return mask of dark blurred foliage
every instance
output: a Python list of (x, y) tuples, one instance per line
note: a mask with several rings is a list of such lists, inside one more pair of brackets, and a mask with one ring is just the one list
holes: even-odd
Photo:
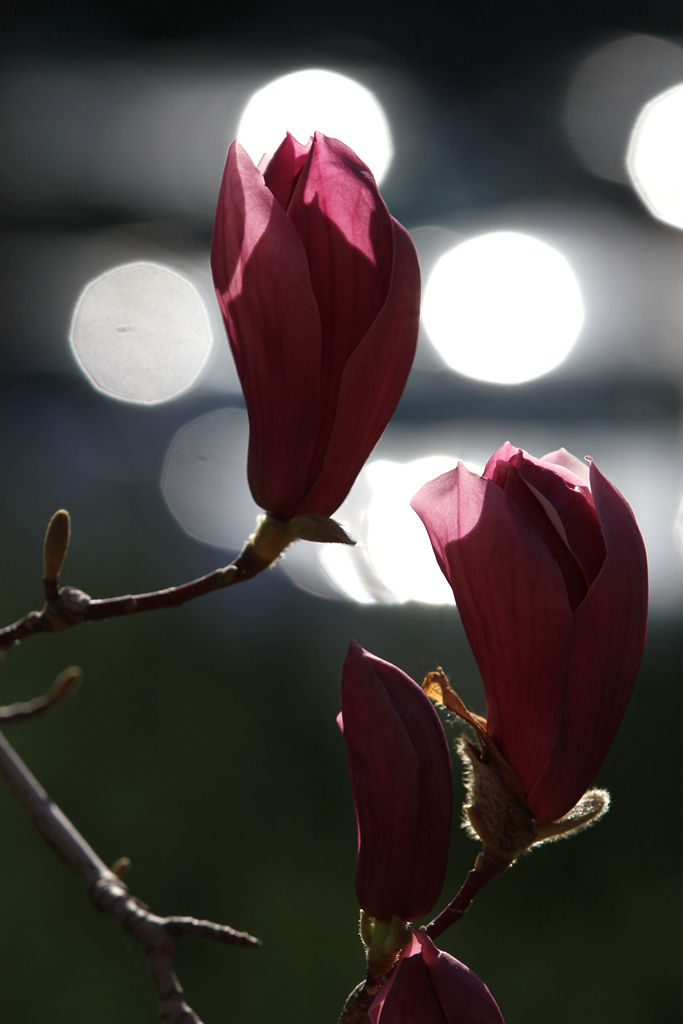
[[(110, 862), (124, 854), (132, 858), (131, 889), (157, 911), (213, 917), (259, 934), (265, 945), (258, 952), (184, 941), (177, 962), (189, 998), (207, 1021), (334, 1020), (342, 1001), (362, 972), (353, 887), (355, 829), (343, 746), (334, 721), (338, 706), (339, 667), (350, 635), (419, 676), (439, 661), (454, 675), (465, 698), (481, 710), (476, 674), (451, 609), (359, 609), (289, 592), (289, 584), (262, 576), (238, 591), (208, 597), (202, 605), (124, 622), (102, 623), (56, 637), (39, 637), (10, 654), (5, 668), (6, 696), (16, 698), (41, 690), (57, 669), (76, 661), (85, 668), (85, 682), (77, 696), (46, 718), (8, 731), (23, 757), (103, 857)], [(623, 727), (597, 781), (610, 787), (614, 804), (606, 819), (583, 836), (540, 849), (483, 892), (465, 919), (444, 937), (444, 946), (481, 974), (499, 1000), (507, 1022), (581, 1021), (668, 1024), (677, 1020), (680, 876), (679, 749), (667, 726), (681, 715), (678, 674), (683, 648), (679, 628), (654, 625), (641, 677)], [(92, 910), (80, 885), (35, 835), (24, 814), (3, 791), (0, 806), (4, 823), (2, 964), (4, 1019), (15, 1022), (153, 1022), (156, 1013), (139, 951), (115, 923)], [(138, 583), (141, 563), (100, 498), (91, 505), (100, 529), (77, 531), (67, 579), (87, 582), (98, 594), (120, 576)], [(149, 573), (166, 582), (174, 533), (151, 515), (144, 524)], [(474, 859), (476, 845), (456, 829), (445, 894), (453, 894)], [(2, 600), (6, 619), (32, 602), (24, 582)], [(23, 537), (16, 565), (36, 563), (36, 546)], [(95, 569), (86, 535), (101, 534)]]
[[(41, 693), (65, 665), (81, 664), (86, 680), (77, 695), (44, 718), (7, 731), (30, 767), (106, 862), (131, 857), (130, 889), (159, 913), (191, 914), (223, 921), (263, 938), (260, 952), (183, 941), (177, 966), (189, 1000), (207, 1022), (332, 1021), (363, 971), (354, 894), (355, 830), (344, 748), (336, 726), (340, 669), (350, 636), (417, 677), (441, 663), (475, 710), (483, 711), (477, 674), (453, 608), (365, 607), (317, 598), (296, 589), (278, 570), (184, 608), (31, 639), (8, 654), (2, 667), (3, 702)], [(347, 3), (330, 12), (312, 4), (170, 5), (121, 3), (9, 5), (3, 13), (3, 52), (78, 61), (113, 52), (159, 53), (194, 44), (303, 63), (381, 54), (420, 82), (437, 115), (466, 101), (486, 113), (487, 131), (464, 136), (468, 173), (448, 202), (483, 204), (562, 190), (637, 209), (630, 192), (588, 177), (553, 127), (538, 83), (558, 91), (567, 74), (567, 54), (616, 31), (679, 31), (678, 5), (654, 1), (629, 13), (623, 4), (442, 4)], [(596, 783), (610, 788), (614, 804), (607, 818), (583, 836), (538, 850), (482, 893), (466, 918), (444, 937), (444, 946), (480, 974), (499, 1001), (507, 1024), (644, 1024), (673, 1024), (680, 1015), (680, 669), (683, 646), (680, 615), (653, 620), (642, 672), (622, 729)], [(41, 536), (54, 509), (69, 507), (75, 529), (63, 580), (100, 596), (166, 586), (214, 569), (225, 554), (187, 538), (168, 513), (156, 483), (164, 452), (177, 426), (202, 411), (199, 397), (148, 409), (108, 402), (66, 367), (66, 317), (73, 295), (47, 296), (63, 316), (45, 336), (32, 338), (27, 322), (50, 281), (38, 259), (39, 246), (21, 235), (49, 218), (63, 245), (74, 229), (118, 228), (126, 213), (54, 205), (48, 210), (6, 207), (3, 367), (0, 372), (3, 485), (0, 494), (0, 618), (4, 625), (40, 604)], [(9, 1024), (151, 1024), (158, 1015), (140, 952), (115, 923), (92, 909), (80, 884), (35, 834), (22, 809), (0, 788), (0, 1020)], [(411, 178), (398, 194), (399, 213), (416, 221), (438, 213), (450, 181), (450, 150), (435, 138), (429, 158), (413, 152)], [(453, 894), (473, 862), (476, 845), (455, 829), (445, 898)], [(193, 246), (208, 245), (208, 222), (154, 225)], [(674, 423), (679, 411), (676, 386), (656, 400)], [(520, 397), (497, 392), (514, 418), (529, 414)], [(462, 400), (492, 404), (491, 392), (472, 384)], [(420, 163), (431, 186), (419, 193)]]

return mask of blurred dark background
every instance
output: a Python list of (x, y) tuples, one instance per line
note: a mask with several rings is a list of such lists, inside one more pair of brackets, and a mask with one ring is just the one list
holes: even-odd
[[(670, 1024), (680, 1019), (680, 697), (682, 562), (680, 539), (683, 238), (679, 227), (653, 216), (624, 169), (629, 134), (644, 103), (683, 80), (683, 35), (679, 4), (518, 4), (350, 3), (324, 10), (318, 6), (122, 3), (31, 5), (5, 7), (0, 29), (0, 235), (3, 324), (0, 394), (3, 482), (0, 498), (0, 619), (7, 624), (41, 603), (41, 537), (52, 512), (70, 509), (74, 533), (63, 580), (99, 597), (159, 588), (202, 574), (227, 561), (249, 531), (255, 514), (243, 481), (244, 428), (240, 398), (212, 294), (208, 261), (213, 213), (225, 152), (251, 94), (280, 75), (311, 67), (340, 72), (369, 88), (387, 114), (394, 156), (381, 188), (392, 213), (414, 233), (426, 280), (438, 256), (458, 241), (491, 231), (525, 232), (559, 248), (577, 274), (586, 315), (566, 361), (525, 383), (501, 385), (447, 370), (424, 333), (414, 373), (378, 455), (398, 461), (437, 454), (482, 460), (507, 438), (539, 455), (563, 444), (580, 456), (589, 451), (633, 505), (644, 533), (652, 569), (651, 627), (641, 675), (621, 730), (596, 782), (612, 791), (613, 809), (592, 832), (534, 853), (484, 893), (443, 945), (481, 975), (497, 998), (507, 1023)], [(132, 858), (131, 890), (157, 911), (212, 918), (259, 935), (265, 944), (256, 952), (185, 941), (177, 965), (189, 1001), (207, 1022), (332, 1021), (363, 971), (354, 894), (355, 830), (343, 743), (335, 725), (341, 665), (350, 637), (417, 677), (442, 663), (469, 704), (483, 712), (478, 676), (453, 606), (407, 600), (385, 580), (356, 589), (297, 552), (289, 575), (280, 567), (241, 587), (175, 610), (34, 638), (9, 653), (1, 667), (4, 702), (34, 697), (68, 664), (81, 664), (86, 679), (77, 696), (45, 718), (7, 731), (35, 774), (104, 859)], [(44, 845), (11, 795), (0, 792), (0, 1019), (9, 1024), (147, 1024), (158, 1017), (141, 954), (116, 923), (92, 910), (81, 885)], [(86, 284), (115, 267), (143, 260), (184, 276), (201, 300), (214, 346), (194, 384), (165, 403), (121, 401), (94, 387), (73, 356), (74, 323), (84, 345), (106, 311), (78, 321), (73, 312)], [(445, 899), (451, 897), (471, 865), (477, 847), (455, 828)], [(396, 537), (387, 559), (405, 578), (412, 560)], [(193, 449), (188, 425), (216, 428)], [(362, 482), (350, 525), (364, 522)], [(154, 319), (163, 300), (142, 289)]]

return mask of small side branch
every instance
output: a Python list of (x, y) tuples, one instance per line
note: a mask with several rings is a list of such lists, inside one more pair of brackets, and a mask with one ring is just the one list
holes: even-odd
[(5, 725), (39, 716), (49, 710), (65, 696), (74, 692), (80, 683), (82, 674), (80, 668), (73, 666), (62, 671), (48, 692), (42, 696), (23, 702), (18, 702), (0, 707), (0, 723)]
[(185, 1001), (182, 988), (175, 973), (173, 961), (177, 939), (181, 935), (193, 935), (235, 945), (257, 947), (261, 941), (245, 933), (221, 925), (188, 917), (162, 917), (151, 912), (129, 891), (118, 875), (108, 868), (46, 792), (0, 732), (0, 774), (27, 812), (43, 838), (82, 879), (95, 906), (116, 918), (124, 929), (136, 938), (145, 954), (151, 979), (156, 990), (163, 1024), (203, 1024), (198, 1016)]
[(61, 509), (50, 518), (43, 546), (43, 585), (45, 604), (41, 611), (33, 611), (0, 630), (0, 652), (37, 633), (62, 631), (82, 623), (178, 606), (203, 595), (248, 580), (273, 564), (293, 541), (300, 539), (325, 543), (355, 544), (341, 526), (329, 517), (314, 515), (299, 515), (282, 522), (267, 514), (258, 519), (256, 529), (232, 563), (186, 583), (160, 590), (104, 599), (94, 599), (78, 588), (59, 585), (59, 579), (71, 536), (70, 518), (67, 510)]
[(58, 587), (55, 581), (44, 581), (46, 602), (41, 611), (32, 611), (12, 624), (0, 629), (0, 650), (6, 649), (34, 634), (63, 631), (84, 622), (100, 620), (154, 610), (176, 607), (205, 594), (248, 580), (270, 565), (257, 555), (249, 542), (232, 563), (186, 583), (160, 590), (145, 593), (102, 599), (94, 599), (80, 589), (66, 586)]

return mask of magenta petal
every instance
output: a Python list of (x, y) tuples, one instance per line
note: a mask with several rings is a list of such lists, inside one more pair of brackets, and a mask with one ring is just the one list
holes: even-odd
[[(331, 429), (337, 415), (339, 387), (347, 364), (384, 307), (390, 287), (394, 258), (393, 222), (368, 169), (349, 148), (342, 143), (316, 133), (310, 155), (288, 208), (288, 215), (304, 246), (325, 343), (320, 368), (320, 387), (322, 418), (318, 426), (318, 441), (314, 461), (319, 467), (324, 459)], [(385, 374), (393, 379), (397, 376), (392, 363), (374, 352), (375, 363), (370, 379), (371, 384), (382, 380), (376, 368), (383, 365)], [(411, 341), (416, 335), (412, 317), (408, 324)], [(362, 410), (371, 414), (373, 401), (361, 405)], [(349, 438), (345, 451), (354, 450)], [(418, 270), (414, 275), (419, 288)]]
[(503, 1024), (502, 1015), (490, 991), (477, 975), (451, 955), (438, 949), (425, 933), (415, 931), (412, 943), (403, 951), (399, 963), (372, 1003), (369, 1014), (372, 1024)]
[(482, 479), (460, 467), (425, 486), (412, 500), (427, 529), (439, 564), (451, 585), (484, 682), (488, 732), (523, 783), (526, 807), (536, 820), (555, 820), (571, 809), (589, 786), (612, 741), (628, 701), (642, 655), (647, 617), (647, 570), (644, 546), (632, 513), (623, 498), (592, 465), (589, 480), (573, 456), (561, 449), (538, 461), (507, 443), (490, 459)]
[[(533, 786), (560, 734), (563, 704), (562, 678), (565, 673), (571, 636), (572, 618), (562, 575), (544, 543), (528, 527), (520, 511), (497, 485), (460, 466), (427, 484), (413, 498), (412, 505), (426, 527), (438, 561), (453, 590), (458, 609), (484, 682), (488, 727), (491, 736), (517, 772), (526, 790)], [(560, 685), (550, 685), (549, 680), (558, 680)]]
[(369, 1011), (369, 1017), (372, 1024), (446, 1024), (447, 1020), (423, 959), (419, 954), (401, 960), (388, 981), (382, 986)]
[[(419, 319), (420, 291), (420, 272), (414, 247), (408, 233), (395, 220), (393, 224), (394, 256), (390, 286), (383, 306), (373, 324), (349, 357), (336, 387), (337, 393), (334, 414), (316, 482), (307, 496), (306, 505), (328, 515), (339, 506), (387, 425), (400, 398), (414, 358), (417, 338), (415, 326)], [(387, 367), (382, 375), (377, 374), (377, 366)]]
[(581, 478), (559, 465), (534, 459), (521, 452), (516, 464), (520, 475), (542, 504), (554, 529), (581, 566), (588, 585), (592, 583), (600, 570), (605, 557), (605, 545), (590, 489)]
[(498, 471), (494, 482), (504, 490), (506, 496), (519, 510), (526, 524), (546, 546), (550, 555), (557, 565), (563, 577), (568, 601), (572, 609), (579, 605), (584, 598), (589, 584), (582, 566), (568, 545), (563, 527), (551, 502), (528, 481), (523, 471), (525, 467), (520, 454), (512, 459), (503, 472)]
[(216, 288), (249, 413), (250, 433), (248, 472), (251, 490), (257, 503), (275, 515), (285, 517), (290, 505), (307, 489), (308, 465), (313, 445), (309, 424), (318, 416), (318, 376), (321, 346), (320, 326), (303, 249), (286, 216), (265, 185), (261, 175), (241, 147), (234, 143), (229, 153), (217, 211), (212, 248), (212, 266)]
[(543, 456), (540, 461), (546, 464), (552, 464), (562, 468), (574, 475), (582, 486), (587, 488), (590, 486), (589, 481), (589, 468), (587, 462), (579, 459), (564, 448), (560, 448)]
[(471, 970), (451, 955), (438, 949), (426, 935), (417, 933), (417, 937), (422, 947), (422, 954), (434, 989), (438, 994), (445, 1019), (449, 1024), (503, 1024), (503, 1019), (497, 1004), (484, 982)]
[(360, 907), (376, 918), (389, 919), (395, 915), (407, 921), (422, 916), (432, 908), (443, 886), (450, 836), (452, 808), (452, 782), (450, 756), (444, 732), (435, 710), (421, 688), (400, 669), (368, 653), (352, 641), (345, 661), (342, 684), (342, 721), (358, 827), (358, 857), (356, 875), (356, 891)]
[(541, 460), (536, 459), (506, 442), (488, 462), (484, 476), (500, 486), (519, 507), (528, 523), (543, 540), (563, 573), (571, 606), (576, 607), (584, 598), (588, 587), (597, 574), (604, 558), (604, 546), (599, 525), (594, 511), (586, 474), (576, 459), (563, 449)]
[(522, 450), (512, 445), (509, 441), (505, 441), (501, 447), (494, 452), (487, 462), (482, 475), (485, 479), (494, 480), (500, 469), (506, 469), (510, 461)]
[(640, 664), (646, 633), (648, 597), (648, 578), (645, 548), (632, 511), (617, 490), (604, 478), (595, 465), (590, 465), (591, 488), (607, 552), (601, 571), (583, 603), (574, 614), (574, 640), (567, 672), (565, 707), (562, 731), (557, 748), (529, 796), (530, 805), (540, 820), (551, 820), (575, 805), (593, 780), (612, 743), (630, 698)]
[(286, 137), (268, 162), (263, 172), (265, 184), (283, 209), (287, 209), (293, 192), (297, 183), (299, 175), (310, 154), (311, 144), (303, 145), (296, 140), (291, 134), (287, 133)]
[(248, 472), (252, 493), (258, 504), (277, 519), (287, 520), (298, 514), (331, 515), (343, 501), (356, 476), (396, 407), (414, 357), (419, 321), (419, 269), (414, 249), (405, 231), (390, 216), (368, 169), (346, 145), (318, 134), (305, 146), (288, 136), (265, 167), (265, 178), (237, 143), (230, 147), (216, 212), (212, 249), (214, 282), (244, 394), (250, 421)]
[(323, 367), (332, 379), (337, 379), (346, 359), (372, 324), (385, 302), (391, 277), (394, 243), (391, 218), (369, 170), (349, 148), (340, 142), (316, 133), (310, 155), (288, 209), (290, 219), (303, 243), (310, 269), (312, 286), (319, 309), (323, 333), (330, 343), (326, 353), (329, 359), (329, 368)]

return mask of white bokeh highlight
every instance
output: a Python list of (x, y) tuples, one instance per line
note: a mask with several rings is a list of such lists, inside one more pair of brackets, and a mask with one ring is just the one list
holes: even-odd
[(426, 283), (422, 309), (423, 325), (433, 345), (450, 368), (468, 377), (500, 384), (517, 384), (542, 376), (560, 365), (570, 352), (583, 326), (584, 308), (578, 281), (568, 261), (557, 249), (533, 236), (511, 231), (499, 231), (476, 236), (452, 248), (437, 261)]
[(446, 456), (431, 456), (402, 463), (380, 459), (368, 465), (367, 476), (372, 495), (368, 509), (366, 543), (369, 558), (382, 584), (396, 602), (415, 601), (428, 604), (453, 604), (453, 593), (438, 566), (425, 527), (410, 505), (412, 497), (424, 484), (455, 467), (455, 460)]
[(673, 533), (674, 541), (677, 551), (683, 560), (683, 497), (681, 497), (678, 507), (673, 526)]
[(655, 96), (683, 81), (683, 49), (672, 40), (644, 34), (628, 33), (589, 51), (576, 67), (567, 90), (564, 121), (569, 139), (583, 163), (594, 175), (627, 185), (626, 155), (631, 131), (640, 109)]
[(421, 521), (410, 505), (411, 499), (421, 486), (443, 473), (454, 469), (458, 461), (453, 457), (435, 455), (404, 461), (376, 459), (365, 466), (350, 494), (335, 516), (357, 543), (354, 547), (338, 545), (294, 545), (282, 561), (282, 566), (295, 583), (319, 595), (340, 598), (362, 604), (401, 604), (411, 601), (435, 605), (453, 605), (453, 594), (437, 564), (427, 533)]
[(679, 84), (656, 97), (644, 106), (634, 126), (627, 154), (627, 169), (633, 187), (654, 217), (677, 228), (683, 228), (683, 84)]
[(369, 577), (362, 552), (350, 549), (346, 546), (327, 545), (316, 554), (331, 596), (340, 596), (355, 603), (366, 605), (381, 603), (392, 603), (391, 595), (380, 593), (378, 582)]
[(94, 279), (84, 289), (76, 302), (69, 333), (71, 348), (80, 367), (95, 387), (111, 396), (130, 402), (146, 404), (168, 401), (191, 386), (203, 368), (210, 352), (212, 340), (209, 322), (203, 301), (191, 281), (170, 269), (157, 264), (140, 262), (118, 266)]
[(393, 155), (393, 148), (388, 120), (376, 96), (362, 84), (343, 74), (323, 69), (304, 69), (276, 78), (254, 93), (245, 108), (238, 126), (237, 138), (256, 164), (266, 155), (272, 155), (289, 132), (304, 145), (316, 130), (343, 141), (369, 166), (378, 182), (385, 176)]
[(246, 462), (248, 442), (248, 422), (246, 413), (241, 409), (221, 408), (201, 416), (182, 427), (171, 441), (163, 463), (160, 483), (163, 496), (170, 511), (182, 529), (190, 536), (207, 544), (230, 550), (239, 550), (253, 530), (259, 511), (251, 497), (246, 476)]

